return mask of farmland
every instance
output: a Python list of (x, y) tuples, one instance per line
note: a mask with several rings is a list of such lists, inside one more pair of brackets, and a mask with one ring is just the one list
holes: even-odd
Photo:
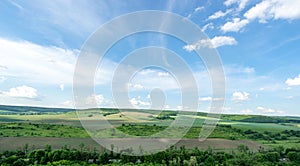
[[(53, 149), (63, 149), (70, 152), (78, 150), (80, 153), (84, 151), (94, 153), (90, 156), (93, 156), (95, 152), (100, 153), (99, 160), (105, 160), (101, 156), (106, 154), (106, 149), (98, 144), (94, 139), (108, 141), (113, 145), (114, 141), (119, 142), (134, 141), (135, 137), (140, 137), (147, 138), (157, 134), (168, 140), (183, 138), (175, 144), (176, 149), (184, 147), (191, 150), (195, 148), (204, 151), (211, 149), (217, 154), (225, 152), (226, 154), (235, 156), (235, 151), (241, 152), (241, 147), (243, 152), (247, 152), (247, 155), (253, 152), (275, 153), (272, 149), (279, 149), (284, 157), (292, 154), (283, 154), (282, 149), (299, 149), (300, 137), (300, 117), (272, 117), (257, 115), (221, 115), (221, 119), (216, 119), (210, 118), (210, 120), (218, 120), (218, 123), (213, 131), (205, 141), (198, 141), (199, 133), (203, 130), (203, 125), (208, 118), (206, 113), (200, 113), (170, 111), (166, 110), (161, 112), (154, 110), (121, 110), (105, 108), (90, 109), (84, 110), (60, 109), (32, 107), (0, 106), (0, 153), (3, 152), (16, 150), (24, 152), (29, 151), (34, 152), (49, 146)], [(80, 120), (90, 125), (86, 127), (95, 128), (95, 131), (85, 130), (81, 125)], [(101, 124), (109, 121), (110, 127), (99, 129), (96, 124)], [(177, 119), (182, 119), (179, 125), (170, 127), (170, 125)], [(104, 163), (109, 163), (107, 158), (121, 158), (121, 156), (110, 155), (106, 158)], [(49, 158), (48, 161), (58, 162), (59, 160)], [(190, 128), (186, 122), (193, 122)], [(168, 129), (168, 132), (159, 135), (162, 132)], [(83, 159), (77, 162), (84, 162), (87, 160)], [(44, 163), (43, 159), (38, 162)], [(119, 153), (123, 150), (119, 148)], [(182, 134), (183, 129), (186, 133)]]
[[(1, 106), (0, 110), (0, 137), (17, 137), (21, 138), (24, 137), (33, 139), (38, 138), (90, 138), (89, 134), (83, 129), (75, 111), (70, 109), (60, 109), (31, 107)], [(180, 116), (185, 118), (185, 120), (194, 120), (193, 126), (187, 131), (183, 138), (188, 139), (196, 139), (201, 131), (203, 123), (206, 118), (206, 113), (201, 113), (193, 114), (189, 112), (184, 113), (175, 111), (167, 111), (157, 112), (154, 110), (127, 110), (105, 109), (90, 109), (80, 113), (81, 119), (88, 121), (109, 121), (111, 125), (116, 129), (104, 129), (97, 133), (100, 138), (117, 138), (122, 136), (117, 135), (116, 130), (129, 135), (138, 136), (148, 136), (157, 133), (166, 129), (174, 120)], [(270, 147), (276, 147), (281, 146), (288, 147), (292, 147), (299, 143), (300, 133), (300, 129), (299, 124), (300, 118), (296, 117), (271, 117), (256, 115), (222, 115), (214, 131), (208, 138), (231, 140), (251, 140)], [(171, 133), (168, 138), (179, 138), (176, 132), (179, 128), (175, 127), (170, 129)], [(185, 127), (183, 123), (181, 127)]]

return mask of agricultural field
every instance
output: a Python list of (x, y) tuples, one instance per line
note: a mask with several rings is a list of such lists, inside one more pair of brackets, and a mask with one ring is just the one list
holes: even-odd
[[(121, 138), (125, 134), (133, 136), (148, 136), (159, 133), (164, 130), (177, 118), (183, 118), (184, 121), (195, 120), (192, 126), (183, 137), (185, 141), (178, 143), (182, 145), (186, 144), (188, 147), (192, 148), (188, 140), (196, 140), (201, 132), (203, 123), (207, 119), (205, 113), (198, 113), (194, 114), (189, 112), (179, 114), (177, 111), (166, 111), (158, 112), (154, 110), (129, 110), (103, 109), (99, 109), (79, 110), (78, 115), (74, 110), (55, 109), (49, 108), (28, 107), (4, 106), (0, 106), (0, 129), (1, 151), (16, 147), (21, 148), (23, 144), (30, 143), (37, 147), (34, 143), (42, 145), (49, 143), (56, 147), (62, 146), (65, 141), (56, 144), (56, 139), (64, 140), (69, 138), (68, 146), (76, 147), (80, 141), (84, 143), (89, 147), (98, 146), (91, 138), (88, 132), (85, 131), (78, 118), (79, 114), (81, 120), (92, 122), (109, 121), (113, 128), (104, 129), (97, 131), (95, 136), (99, 138)], [(222, 115), (216, 128), (209, 136), (206, 142), (202, 144), (201, 147), (212, 147), (216, 149), (234, 149), (236, 145), (245, 143), (245, 145), (254, 146), (249, 149), (258, 150), (258, 147), (299, 147), (300, 139), (300, 118), (296, 117), (271, 117), (255, 115)], [(165, 136), (169, 138), (181, 138), (177, 131), (181, 131), (185, 126), (184, 122), (181, 126), (170, 128), (170, 134)], [(19, 144), (11, 147), (9, 141), (13, 142), (18, 140)], [(221, 143), (223, 141), (231, 141), (228, 147)]]

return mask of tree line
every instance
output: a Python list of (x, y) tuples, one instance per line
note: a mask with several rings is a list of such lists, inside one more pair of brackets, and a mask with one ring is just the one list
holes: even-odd
[(7, 151), (0, 153), (0, 166), (9, 165), (17, 166), (34, 165), (175, 165), (212, 165), (241, 165), (245, 166), (260, 165), (298, 165), (300, 162), (300, 148), (287, 148), (279, 147), (267, 150), (260, 148), (258, 152), (251, 152), (247, 146), (243, 145), (238, 146), (237, 150), (229, 152), (221, 151), (216, 151), (209, 148), (206, 150), (201, 150), (197, 148), (191, 149), (186, 149), (184, 146), (179, 148), (173, 147), (165, 151), (153, 154), (142, 156), (132, 156), (121, 153), (116, 154), (110, 151), (106, 151), (100, 152), (95, 149), (93, 150), (85, 150), (83, 144), (81, 144), (79, 149), (72, 149), (65, 146), (62, 148), (53, 150), (49, 144), (43, 149), (27, 151), (27, 149), (14, 151)]

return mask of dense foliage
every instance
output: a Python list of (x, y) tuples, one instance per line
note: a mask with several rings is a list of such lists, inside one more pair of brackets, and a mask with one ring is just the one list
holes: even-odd
[(82, 148), (79, 150), (65, 147), (61, 149), (53, 150), (52, 151), (51, 146), (47, 145), (44, 149), (36, 150), (28, 152), (26, 148), (22, 151), (6, 151), (0, 154), (0, 165), (14, 165), (18, 166), (23, 165), (246, 165), (296, 165), (300, 163), (300, 149), (291, 148), (285, 149), (281, 147), (270, 150), (266, 150), (260, 149), (259, 152), (251, 152), (247, 146), (241, 145), (237, 148), (239, 150), (230, 152), (216, 151), (209, 149), (202, 151), (196, 148), (192, 150), (181, 147), (180, 148), (172, 147), (165, 151), (154, 154), (143, 156), (133, 156), (122, 154), (117, 154), (106, 151), (100, 153), (95, 150), (91, 151), (87, 151)]

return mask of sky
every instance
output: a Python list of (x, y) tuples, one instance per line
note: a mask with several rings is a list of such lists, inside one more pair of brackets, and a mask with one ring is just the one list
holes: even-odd
[[(129, 0), (125, 1), (109, 0), (98, 1), (94, 0), (87, 1), (83, 0), (67, 0), (63, 1), (53, 0), (40, 1), (36, 0), (27, 1), (3, 0), (0, 5), (0, 104), (9, 105), (21, 105), (74, 108), (73, 93), (73, 76), (76, 62), (82, 48), (88, 38), (103, 25), (116, 17), (133, 12), (147, 10), (168, 11), (179, 15), (195, 23), (211, 40), (212, 47), (216, 48), (220, 56), (226, 76), (226, 85), (225, 102), (223, 113), (272, 115), (276, 116), (287, 115), (300, 115), (299, 103), (300, 99), (300, 30), (300, 1), (292, 0), (202, 0), (198, 1), (192, 0), (165, 1)], [(137, 49), (148, 46), (157, 46), (167, 48), (179, 54), (191, 68), (199, 86), (199, 107), (198, 111), (209, 112), (213, 99), (210, 78), (204, 64), (194, 51), (202, 47), (203, 41), (188, 44), (165, 34), (149, 32), (140, 34), (133, 34), (121, 40), (112, 47), (106, 54), (98, 69), (95, 80), (95, 93), (94, 97), (100, 107), (115, 107), (111, 90), (111, 81), (116, 68), (125, 55)], [(150, 67), (142, 70), (135, 75), (128, 84), (129, 92), (129, 102), (137, 108), (148, 108), (152, 105), (148, 96), (153, 88), (159, 88), (164, 91), (166, 98), (165, 109), (181, 109), (180, 87), (173, 76), (167, 71), (154, 67)]]

